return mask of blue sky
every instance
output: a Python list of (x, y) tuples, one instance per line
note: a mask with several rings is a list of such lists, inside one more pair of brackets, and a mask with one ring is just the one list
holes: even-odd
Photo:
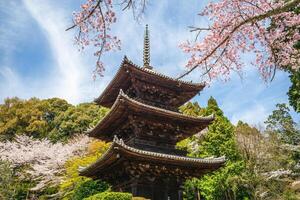
[[(117, 52), (105, 55), (103, 59), (107, 67), (104, 77), (93, 81), (92, 76), (95, 60), (92, 49), (79, 53), (73, 39), (75, 33), (63, 31), (71, 24), (71, 15), (73, 11), (78, 9), (83, 0), (15, 0), (13, 1), (0, 1), (0, 102), (9, 97), (17, 96), (26, 99), (32, 97), (44, 98), (59, 97), (63, 98), (74, 104), (91, 101), (99, 95), (114, 75), (119, 66), (124, 55), (126, 55), (137, 64), (142, 64), (143, 34), (145, 24), (149, 24), (151, 43), (151, 63), (157, 71), (172, 76), (177, 76), (182, 73), (188, 58), (178, 47), (181, 42), (194, 39), (194, 35), (190, 33), (187, 27), (193, 25), (204, 25), (208, 21), (196, 15), (207, 3), (207, 1), (192, 0), (182, 1), (177, 0), (167, 1), (150, 1), (145, 16), (138, 22), (134, 20), (130, 11), (123, 12), (118, 11), (118, 21), (113, 27), (113, 32), (122, 40), (122, 50)], [(216, 98), (220, 106), (233, 123), (242, 120), (254, 125), (261, 125), (275, 107), (276, 103), (288, 102), (286, 93), (290, 84), (287, 74), (278, 71), (273, 82), (267, 84), (263, 81), (255, 68), (249, 65), (243, 73), (243, 80), (233, 73), (230, 81), (224, 82), (217, 79), (199, 95), (192, 99), (205, 106), (208, 98), (212, 96)], [(201, 81), (198, 71), (186, 78), (195, 82)], [(247, 62), (252, 58), (246, 55), (242, 58)], [(293, 112), (294, 117), (299, 121), (300, 117)]]

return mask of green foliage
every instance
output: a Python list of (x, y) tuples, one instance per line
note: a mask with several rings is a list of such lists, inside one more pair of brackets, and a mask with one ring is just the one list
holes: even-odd
[(84, 199), (86, 200), (130, 200), (132, 199), (132, 195), (129, 193), (112, 192), (102, 192), (104, 193), (100, 193), (87, 198)]
[(85, 167), (93, 163), (106, 151), (109, 146), (109, 144), (102, 141), (96, 140), (95, 140), (90, 143), (88, 147), (88, 151), (86, 155), (82, 157), (75, 157), (67, 161), (65, 165), (65, 173), (63, 182), (61, 183), (59, 187), (59, 191), (62, 195), (63, 199), (68, 199), (73, 200), (77, 194), (78, 195), (79, 195), (78, 191), (86, 191), (97, 185), (101, 185), (102, 186), (98, 189), (102, 188), (101, 191), (108, 184), (98, 181), (93, 181), (89, 178), (84, 177), (80, 176), (79, 175), (78, 171), (79, 167)]
[(74, 189), (74, 192), (72, 196), (72, 200), (81, 200), (85, 198), (101, 192), (103, 192), (109, 189), (109, 185), (106, 183), (99, 180), (93, 181), (95, 180), (86, 180), (81, 183), (76, 185)]
[[(296, 112), (300, 113), (300, 70), (294, 72), (292, 71), (290, 72), (290, 76), (289, 76), (291, 83), (291, 85), (287, 94), (288, 94), (289, 100), (290, 105), (293, 107)], [(298, 42), (299, 48), (300, 50), (300, 42)]]
[(201, 195), (205, 197), (205, 199), (209, 200), (222, 199), (236, 199), (237, 196), (241, 196), (244, 198), (244, 194), (248, 196), (247, 191), (238, 184), (237, 185), (236, 179), (241, 173), (244, 169), (244, 167), (245, 167), (243, 162), (235, 162), (227, 161), (226, 166), (219, 170), (203, 176), (200, 180), (198, 185), (197, 186), (200, 190)]
[[(187, 114), (191, 113), (195, 116), (200, 115), (206, 116), (211, 114), (215, 114), (215, 120), (208, 128), (208, 130), (201, 139), (194, 137), (181, 141), (178, 145), (181, 149), (185, 149), (189, 150), (191, 156), (201, 157), (220, 156), (225, 155), (227, 159), (225, 166), (218, 170), (207, 174), (198, 180), (196, 178), (186, 181), (184, 195), (186, 200), (194, 200), (196, 195), (198, 195), (208, 200), (217, 199), (226, 199), (295, 199), (296, 192), (289, 189), (290, 183), (297, 179), (299, 172), (294, 171), (292, 177), (286, 176), (283, 178), (267, 178), (270, 174), (274, 173), (278, 170), (292, 170), (296, 167), (300, 157), (299, 151), (289, 150), (290, 145), (294, 149), (292, 145), (297, 144), (299, 132), (295, 123), (289, 113), (288, 106), (281, 104), (277, 105), (278, 109), (273, 112), (269, 117), (267, 121), (268, 132), (264, 135), (256, 128), (252, 127), (240, 121), (235, 128), (224, 115), (214, 99), (210, 97), (207, 108), (201, 108), (196, 104), (187, 104), (181, 108), (181, 111)], [(194, 144), (193, 148), (189, 147)]]
[(272, 130), (274, 133), (278, 134), (280, 138), (284, 143), (291, 144), (295, 145), (300, 143), (300, 131), (298, 130), (297, 129), (296, 124), (293, 120), (289, 112), (290, 111), (287, 105), (285, 104), (278, 104), (276, 105), (277, 109), (273, 111), (271, 115), (270, 115), (265, 123), (266, 123), (267, 127), (268, 130)]
[(0, 199), (11, 200), (19, 200), (26, 199), (28, 192), (29, 188), (33, 186), (35, 184), (34, 183), (28, 180), (23, 180), (18, 177), (18, 174), (21, 172), (14, 169), (13, 169), (9, 162), (0, 161)]
[(190, 138), (194, 142), (198, 142), (199, 148), (190, 153), (191, 156), (202, 157), (209, 157), (213, 156), (217, 157), (222, 156), (226, 156), (227, 160), (226, 165), (221, 169), (203, 176), (201, 179), (194, 179), (186, 182), (185, 187), (185, 199), (194, 199), (194, 193), (197, 189), (205, 199), (230, 199), (236, 196), (244, 196), (241, 194), (248, 194), (235, 182), (235, 178), (241, 174), (245, 166), (238, 151), (234, 131), (234, 127), (224, 115), (222, 110), (219, 108), (215, 99), (211, 97), (208, 101), (207, 107), (202, 109), (196, 104), (186, 104), (189, 106), (183, 106), (181, 109), (182, 112), (187, 114), (191, 113), (196, 115), (202, 115), (206, 116), (214, 114), (215, 118), (214, 122), (209, 127), (203, 138), (199, 141), (195, 138)]
[(179, 108), (181, 112), (187, 115), (194, 116), (200, 116), (202, 113), (203, 109), (201, 109), (201, 108), (197, 102), (191, 103), (193, 102), (189, 102)]
[[(299, 68), (298, 71), (294, 70), (293, 71), (291, 66), (289, 66), (287, 71), (288, 71), (290, 75), (289, 76), (291, 83), (291, 85), (287, 94), (289, 98), (289, 102), (296, 112), (300, 113), (300, 72)], [(299, 40), (295, 43), (294, 48), (300, 50), (300, 40)], [(293, 9), (296, 14), (299, 15), (300, 11), (300, 7), (298, 6)], [(300, 32), (299, 26), (298, 29)], [(289, 31), (288, 29), (285, 31)]]
[(143, 197), (133, 197), (132, 200), (150, 200)]
[(97, 123), (104, 117), (108, 110), (108, 109), (100, 107), (97, 105), (93, 103), (85, 103), (75, 106), (69, 107), (66, 111), (57, 116), (54, 120), (55, 128), (51, 131), (50, 136), (51, 141), (65, 140), (74, 135), (75, 134), (82, 133), (86, 131), (90, 126), (94, 126)]
[(4, 103), (0, 105), (0, 135), (1, 139), (12, 139), (15, 134), (24, 134), (38, 138), (42, 138), (47, 137), (48, 132), (51, 130), (54, 125), (53, 122), (54, 118), (67, 109), (70, 105), (64, 100), (56, 98), (48, 99), (44, 100), (40, 100), (36, 98), (32, 98), (28, 100), (22, 100), (18, 98), (12, 98), (10, 99), (6, 99)]
[(209, 125), (208, 130), (204, 137), (204, 140), (202, 141), (198, 151), (192, 153), (193, 156), (202, 157), (207, 157), (214, 156), (218, 157), (222, 156), (226, 156), (227, 159), (234, 161), (239, 159), (239, 155), (237, 149), (234, 132), (234, 127), (231, 123), (223, 114), (222, 110), (218, 106), (216, 100), (211, 97), (208, 101), (207, 108), (202, 110), (203, 115), (207, 116), (208, 115), (214, 114), (215, 119), (211, 125)]
[(0, 105), (0, 139), (4, 140), (11, 139), (17, 134), (25, 134), (37, 138), (47, 138), (54, 142), (60, 141), (64, 141), (76, 134), (85, 132), (89, 127), (96, 124), (107, 113), (108, 109), (100, 107), (93, 103), (85, 103), (74, 106), (59, 98), (54, 98), (42, 100), (36, 98), (32, 98), (28, 100), (22, 100), (18, 98), (13, 98), (9, 99), (6, 99), (4, 103)]
[[(37, 192), (32, 192), (35, 193), (31, 195), (34, 197), (38, 197), (39, 200), (43, 200), (56, 199), (53, 197), (58, 197), (58, 189), (59, 189), (57, 185), (53, 185), (55, 186), (50, 186), (46, 188), (41, 191)], [(33, 197), (32, 199), (34, 199)]]

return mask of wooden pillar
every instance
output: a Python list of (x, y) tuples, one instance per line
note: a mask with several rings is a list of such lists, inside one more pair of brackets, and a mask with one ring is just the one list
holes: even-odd
[(137, 196), (137, 191), (138, 193), (137, 188), (137, 184), (136, 183), (132, 183), (131, 186), (131, 192), (133, 196)]
[(169, 182), (168, 178), (165, 182), (165, 193), (164, 191), (165, 195), (165, 198), (164, 199), (170, 200), (169, 191)]
[(178, 191), (178, 200), (183, 200), (183, 189), (180, 187)]

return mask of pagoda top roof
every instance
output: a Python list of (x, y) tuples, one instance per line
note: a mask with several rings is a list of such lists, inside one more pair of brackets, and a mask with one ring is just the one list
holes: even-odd
[(126, 91), (130, 87), (131, 81), (131, 76), (135, 74), (135, 77), (142, 77), (148, 81), (153, 84), (158, 84), (162, 87), (164, 87), (181, 92), (188, 92), (189, 94), (185, 94), (181, 93), (181, 95), (186, 95), (186, 97), (181, 100), (181, 105), (189, 100), (205, 87), (205, 83), (193, 83), (176, 79), (165, 75), (155, 71), (151, 68), (147, 67), (141, 67), (135, 64), (131, 61), (125, 56), (119, 69), (114, 77), (100, 96), (94, 100), (98, 104), (107, 107), (111, 107), (118, 95), (120, 89)]
[(90, 177), (95, 177), (102, 170), (109, 168), (112, 164), (125, 157), (128, 159), (132, 158), (135, 160), (150, 161), (152, 164), (153, 162), (160, 163), (166, 165), (174, 165), (183, 167), (196, 168), (206, 170), (211, 170), (216, 169), (222, 166), (226, 162), (225, 156), (220, 157), (216, 158), (196, 158), (160, 153), (138, 149), (133, 147), (131, 147), (125, 144), (122, 139), (115, 137), (109, 149), (94, 163), (87, 167), (83, 168), (79, 170), (80, 175)]
[[(194, 127), (200, 127), (201, 130), (211, 123), (214, 119), (214, 115), (203, 117), (199, 117), (189, 116), (181, 113), (168, 110), (162, 108), (156, 107), (142, 103), (129, 97), (121, 90), (120, 90), (117, 98), (110, 111), (95, 127), (91, 129), (87, 132), (90, 136), (107, 141), (111, 141), (113, 132), (115, 130), (122, 126), (124, 122), (127, 118), (129, 114), (136, 114), (146, 116), (144, 117), (150, 116), (161, 120), (165, 119), (168, 121), (174, 121), (178, 123), (178, 125), (185, 123), (192, 129)], [(195, 133), (189, 131), (187, 137)]]

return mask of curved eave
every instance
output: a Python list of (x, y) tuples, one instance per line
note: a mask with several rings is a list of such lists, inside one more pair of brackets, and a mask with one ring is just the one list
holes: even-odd
[(205, 87), (205, 83), (193, 83), (180, 80), (170, 77), (149, 69), (141, 67), (128, 60), (126, 56), (125, 56), (118, 71), (112, 80), (99, 97), (94, 100), (97, 104), (107, 107), (111, 107), (117, 96), (120, 89), (125, 90), (129, 87), (130, 83), (130, 76), (129, 71), (135, 73), (139, 77), (148, 77), (154, 80), (158, 80), (165, 83), (161, 85), (176, 88), (178, 89), (181, 88), (181, 90), (186, 92), (193, 93), (193, 95), (187, 97), (186, 101), (188, 101)]
[(118, 128), (118, 123), (122, 123), (122, 120), (126, 119), (128, 111), (131, 113), (139, 113), (137, 114), (145, 113), (145, 115), (153, 117), (159, 119), (167, 119), (170, 121), (176, 121), (182, 123), (188, 123), (192, 127), (202, 126), (206, 126), (210, 124), (214, 119), (214, 114), (206, 117), (198, 117), (188, 116), (183, 114), (152, 106), (144, 104), (133, 99), (132, 99), (126, 95), (120, 90), (119, 94), (109, 113), (92, 129), (87, 132), (90, 136), (98, 138), (105, 140), (109, 140), (112, 136), (110, 135), (112, 130)]
[(79, 170), (79, 174), (83, 176), (94, 177), (99, 171), (101, 174), (101, 170), (109, 168), (111, 164), (116, 162), (124, 157), (129, 160), (132, 159), (137, 160), (148, 161), (169, 165), (174, 165), (184, 167), (192, 167), (204, 170), (213, 170), (217, 169), (222, 166), (223, 166), (226, 161), (225, 156), (220, 157), (216, 158), (195, 158), (183, 156), (179, 156), (167, 154), (148, 151), (143, 150), (131, 147), (127, 145), (121, 140), (115, 138), (112, 144), (108, 150), (94, 163), (89, 166)]

